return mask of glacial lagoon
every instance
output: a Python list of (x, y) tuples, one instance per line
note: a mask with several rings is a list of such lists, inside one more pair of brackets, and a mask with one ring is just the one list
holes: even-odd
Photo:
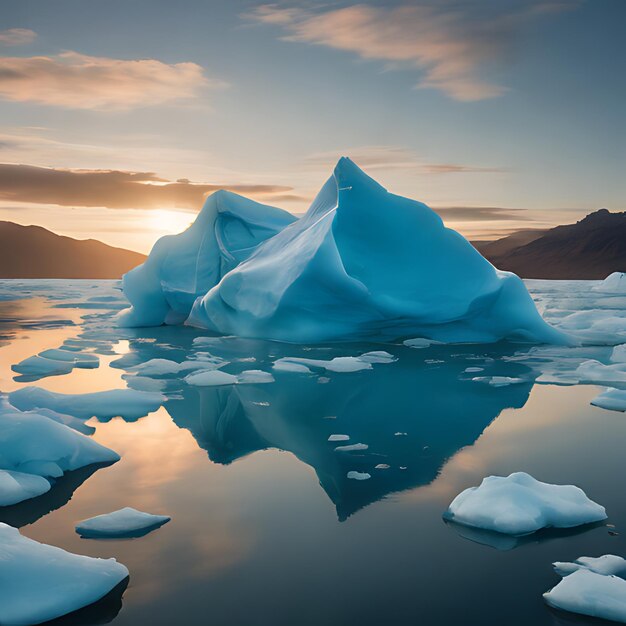
[[(143, 417), (89, 419), (93, 439), (122, 456), (116, 464), (67, 472), (46, 494), (0, 510), (0, 520), (19, 528), (24, 536), (80, 554), (115, 558), (129, 569), (130, 581), (96, 605), (54, 623), (73, 624), (323, 624), (533, 625), (594, 624), (593, 620), (548, 609), (541, 595), (559, 582), (551, 562), (605, 554), (626, 554), (626, 502), (623, 497), (625, 414), (589, 404), (606, 387), (626, 389), (610, 362), (614, 344), (626, 343), (626, 295), (593, 291), (593, 281), (525, 281), (543, 317), (561, 329), (585, 334), (585, 345), (577, 347), (534, 346), (514, 343), (437, 345), (420, 348), (399, 344), (334, 344), (309, 346), (218, 336), (191, 327), (119, 328), (113, 318), (127, 304), (116, 281), (36, 281), (0, 281), (0, 391), (5, 394), (30, 386), (70, 395), (129, 388), (165, 396), (162, 406)], [(548, 483), (577, 485), (607, 509), (607, 522), (516, 538), (478, 532), (443, 521), (442, 514), (457, 494), (489, 475), (506, 475), (520, 470)], [(77, 521), (126, 507), (171, 516), (171, 522), (146, 536), (128, 540), (82, 540), (73, 529)], [(273, 382), (197, 387), (183, 381), (188, 372), (142, 375), (142, 365), (156, 358), (178, 363), (210, 358), (225, 362), (220, 369), (235, 376), (254, 369), (272, 374)], [(99, 366), (55, 373), (19, 373), (19, 364), (43, 351), (63, 347), (99, 357)], [(351, 373), (312, 366), (309, 372), (282, 371), (272, 366), (280, 359), (328, 360), (383, 350), (394, 358)]]

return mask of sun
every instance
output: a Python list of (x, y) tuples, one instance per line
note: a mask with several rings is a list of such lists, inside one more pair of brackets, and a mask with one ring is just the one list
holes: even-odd
[(150, 210), (150, 217), (148, 221), (149, 228), (160, 236), (170, 234), (177, 234), (188, 228), (195, 218), (195, 214), (187, 212), (165, 209)]

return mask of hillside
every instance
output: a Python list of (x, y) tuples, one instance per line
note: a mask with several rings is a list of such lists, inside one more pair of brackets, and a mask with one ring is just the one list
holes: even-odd
[(125, 272), (144, 261), (146, 257), (139, 253), (120, 248), (116, 248), (95, 240), (78, 240), (58, 235), (39, 226), (25, 226), (6, 221), (0, 221), (0, 278), (54, 278), (107, 279), (120, 278)]
[(521, 231), (510, 236), (493, 242), (475, 242), (476, 248), (499, 269), (511, 271), (524, 278), (561, 279), (602, 279), (614, 271), (626, 271), (626, 212), (612, 213), (605, 209), (600, 209), (574, 224), (560, 226), (544, 231)]

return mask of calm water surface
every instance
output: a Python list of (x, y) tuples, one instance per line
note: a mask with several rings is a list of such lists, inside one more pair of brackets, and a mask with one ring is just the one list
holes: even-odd
[[(118, 558), (132, 573), (120, 607), (115, 598), (76, 619), (57, 623), (136, 625), (272, 625), (423, 624), (428, 626), (593, 624), (598, 622), (554, 612), (544, 605), (541, 594), (558, 582), (550, 563), (609, 553), (626, 555), (625, 534), (610, 535), (605, 525), (518, 542), (473, 535), (445, 523), (440, 516), (460, 490), (479, 483), (485, 475), (525, 471), (548, 483), (574, 483), (607, 508), (610, 522), (626, 532), (624, 487), (626, 420), (624, 414), (589, 406), (601, 387), (536, 384), (537, 371), (513, 357), (519, 346), (449, 346), (419, 350), (398, 346), (299, 347), (229, 338), (199, 348), (230, 360), (225, 370), (270, 369), (272, 361), (284, 355), (326, 358), (384, 348), (399, 358), (395, 363), (375, 365), (370, 372), (312, 375), (275, 372), (276, 383), (197, 389), (170, 378), (162, 381), (169, 399), (159, 410), (131, 424), (117, 418), (103, 424), (91, 419), (97, 441), (117, 451), (123, 459), (110, 467), (67, 474), (46, 497), (0, 511), (0, 519), (20, 527), (24, 535), (80, 554)], [(128, 367), (158, 357), (181, 361), (194, 350), (192, 340), (203, 333), (188, 328), (123, 331), (114, 329), (110, 317), (121, 305), (113, 283), (101, 282), (94, 287), (80, 281), (4, 282), (0, 292), (0, 388), (4, 393), (29, 384), (69, 394), (148, 383), (130, 380)], [(121, 541), (80, 539), (73, 529), (76, 521), (126, 506), (171, 515), (173, 521), (143, 538)], [(100, 353), (100, 368), (36, 380), (14, 380), (13, 363), (74, 338)], [(524, 383), (497, 387), (477, 382), (464, 369), (483, 366), (484, 373), (523, 378)], [(348, 434), (351, 442), (368, 444), (365, 451), (337, 452), (331, 434)], [(345, 475), (352, 470), (370, 473), (370, 480), (354, 481)]]

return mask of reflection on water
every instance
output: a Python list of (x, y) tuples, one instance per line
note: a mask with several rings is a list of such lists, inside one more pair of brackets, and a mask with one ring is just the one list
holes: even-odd
[[(100, 368), (40, 379), (36, 384), (50, 390), (75, 393), (147, 384), (132, 368), (156, 357), (180, 362), (206, 352), (229, 361), (224, 370), (234, 374), (251, 368), (274, 372), (275, 383), (205, 388), (188, 387), (178, 375), (151, 378), (169, 398), (160, 410), (131, 424), (119, 419), (97, 424), (94, 438), (123, 456), (117, 464), (68, 473), (44, 496), (0, 511), (0, 519), (21, 527), (25, 535), (89, 556), (116, 557), (131, 570), (130, 584), (70, 623), (160, 624), (314, 624), (543, 625), (575, 622), (544, 607), (540, 594), (557, 582), (550, 562), (624, 551), (623, 535), (610, 535), (602, 524), (563, 533), (548, 533), (509, 545), (446, 524), (440, 516), (455, 495), (488, 475), (526, 471), (547, 482), (577, 484), (605, 507), (617, 528), (626, 513), (620, 483), (626, 427), (623, 415), (588, 406), (597, 388), (536, 385), (542, 369), (517, 346), (442, 346), (425, 349), (383, 346), (398, 359), (362, 372), (297, 374), (272, 370), (271, 363), (283, 356), (328, 359), (382, 348), (369, 345), (302, 347), (224, 337), (193, 344), (199, 332), (189, 328), (115, 329), (110, 318), (120, 306), (120, 296), (109, 282), (63, 286), (28, 286), (30, 299), (1, 302), (0, 384), (3, 392), (21, 387), (10, 366), (40, 351), (64, 345), (100, 355)], [(140, 540), (83, 541), (74, 531), (76, 521), (126, 506), (172, 516), (172, 522)], [(522, 382), (497, 387), (472, 377), (508, 377)], [(366, 480), (348, 478), (354, 472)]]

